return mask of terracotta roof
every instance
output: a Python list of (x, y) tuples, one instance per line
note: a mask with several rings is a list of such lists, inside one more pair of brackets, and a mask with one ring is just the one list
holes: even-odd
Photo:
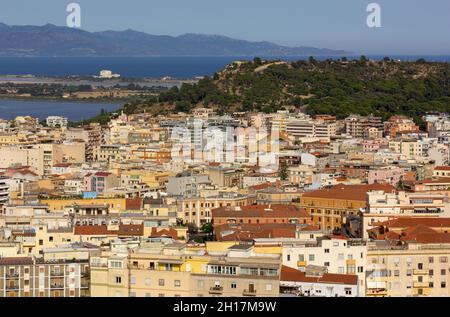
[(216, 227), (214, 231), (218, 241), (233, 241), (250, 240), (260, 238), (295, 238), (296, 224), (245, 224), (233, 225), (225, 224)]
[(395, 192), (396, 188), (388, 184), (384, 184), (374, 183), (375, 184), (351, 185), (336, 185), (330, 188), (316, 190), (303, 194), (303, 197), (312, 198), (321, 198), (343, 200), (366, 201), (366, 194), (368, 191), (381, 190), (388, 192)]
[(32, 265), (33, 263), (33, 259), (30, 257), (3, 257), (5, 258), (0, 258), (0, 265)]
[(131, 199), (126, 199), (126, 207), (125, 205), (126, 210), (140, 210), (142, 209), (142, 205), (143, 199), (141, 198), (135, 198)]
[(437, 166), (433, 169), (436, 170), (450, 171), (450, 166)]
[(118, 230), (108, 230), (107, 225), (95, 225), (79, 226), (75, 226), (74, 235), (108, 235), (131, 236), (143, 236), (143, 225), (126, 225), (120, 224)]
[(431, 228), (450, 227), (450, 218), (432, 218), (428, 217), (424, 218), (414, 217), (400, 217), (402, 218), (397, 218), (380, 223), (382, 225), (389, 228), (400, 228), (411, 227), (416, 226), (420, 224)]
[(310, 276), (306, 276), (306, 273), (286, 266), (282, 266), (281, 271), (280, 281), (291, 282), (297, 282), (318, 283), (335, 284), (358, 285), (358, 275), (340, 274), (336, 274), (324, 273), (321, 277)]
[(176, 230), (172, 228), (166, 229), (162, 229), (158, 230), (158, 228), (153, 227), (151, 233), (151, 237), (169, 237), (173, 239), (178, 239), (178, 234)]

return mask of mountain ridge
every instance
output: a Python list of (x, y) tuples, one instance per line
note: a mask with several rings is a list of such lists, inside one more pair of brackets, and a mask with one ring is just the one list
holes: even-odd
[(162, 35), (155, 35), (129, 29), (122, 31), (114, 31), (110, 30), (94, 32), (49, 24), (41, 26), (29, 25), (8, 25), (0, 22), (0, 56), (7, 56), (16, 57), (20, 56), (53, 57), (107, 57), (186, 56), (307, 56), (311, 55), (318, 56), (331, 55), (340, 56), (354, 53), (343, 50), (337, 50), (304, 46), (295, 47), (279, 45), (268, 41), (248, 41), (215, 34), (207, 34), (187, 33), (176, 36)]

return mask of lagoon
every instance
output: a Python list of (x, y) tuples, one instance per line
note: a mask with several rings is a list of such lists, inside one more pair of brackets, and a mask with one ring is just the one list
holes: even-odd
[(123, 105), (119, 102), (99, 102), (91, 101), (87, 102), (83, 101), (38, 100), (9, 99), (5, 98), (5, 99), (0, 98), (0, 118), (9, 120), (13, 119), (17, 116), (30, 116), (39, 118), (39, 120), (44, 120), (49, 116), (53, 115), (66, 117), (71, 121), (79, 121), (91, 118), (97, 115), (104, 109), (110, 112), (120, 109)]

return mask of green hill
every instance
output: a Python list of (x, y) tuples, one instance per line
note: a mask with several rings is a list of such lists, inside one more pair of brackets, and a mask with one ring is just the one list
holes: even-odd
[(319, 114), (331, 114), (343, 119), (353, 112), (363, 115), (373, 114), (387, 118), (393, 114), (402, 114), (414, 117), (419, 123), (421, 115), (428, 111), (450, 111), (450, 63), (429, 63), (423, 60), (412, 62), (400, 62), (386, 58), (382, 61), (371, 61), (362, 56), (359, 60), (335, 60), (317, 61), (311, 58), (307, 61), (300, 61), (288, 63), (276, 61), (262, 61), (258, 58), (251, 62), (236, 62), (229, 65), (223, 70), (212, 77), (205, 77), (196, 84), (187, 84), (170, 90), (150, 99), (132, 101), (125, 106), (125, 112), (130, 113), (142, 112), (165, 113), (180, 111), (188, 112), (196, 106), (211, 107), (222, 113), (238, 111), (256, 111), (271, 112), (282, 109), (300, 109), (312, 115)]

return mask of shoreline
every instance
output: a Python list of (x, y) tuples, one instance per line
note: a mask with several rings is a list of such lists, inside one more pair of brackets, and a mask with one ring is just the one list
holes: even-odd
[(92, 103), (116, 103), (120, 104), (125, 105), (129, 99), (117, 99), (111, 98), (107, 99), (105, 98), (91, 99), (69, 98), (56, 97), (34, 96), (28, 97), (24, 96), (4, 95), (0, 95), (0, 100), (11, 100), (34, 101), (44, 101), (59, 102)]

